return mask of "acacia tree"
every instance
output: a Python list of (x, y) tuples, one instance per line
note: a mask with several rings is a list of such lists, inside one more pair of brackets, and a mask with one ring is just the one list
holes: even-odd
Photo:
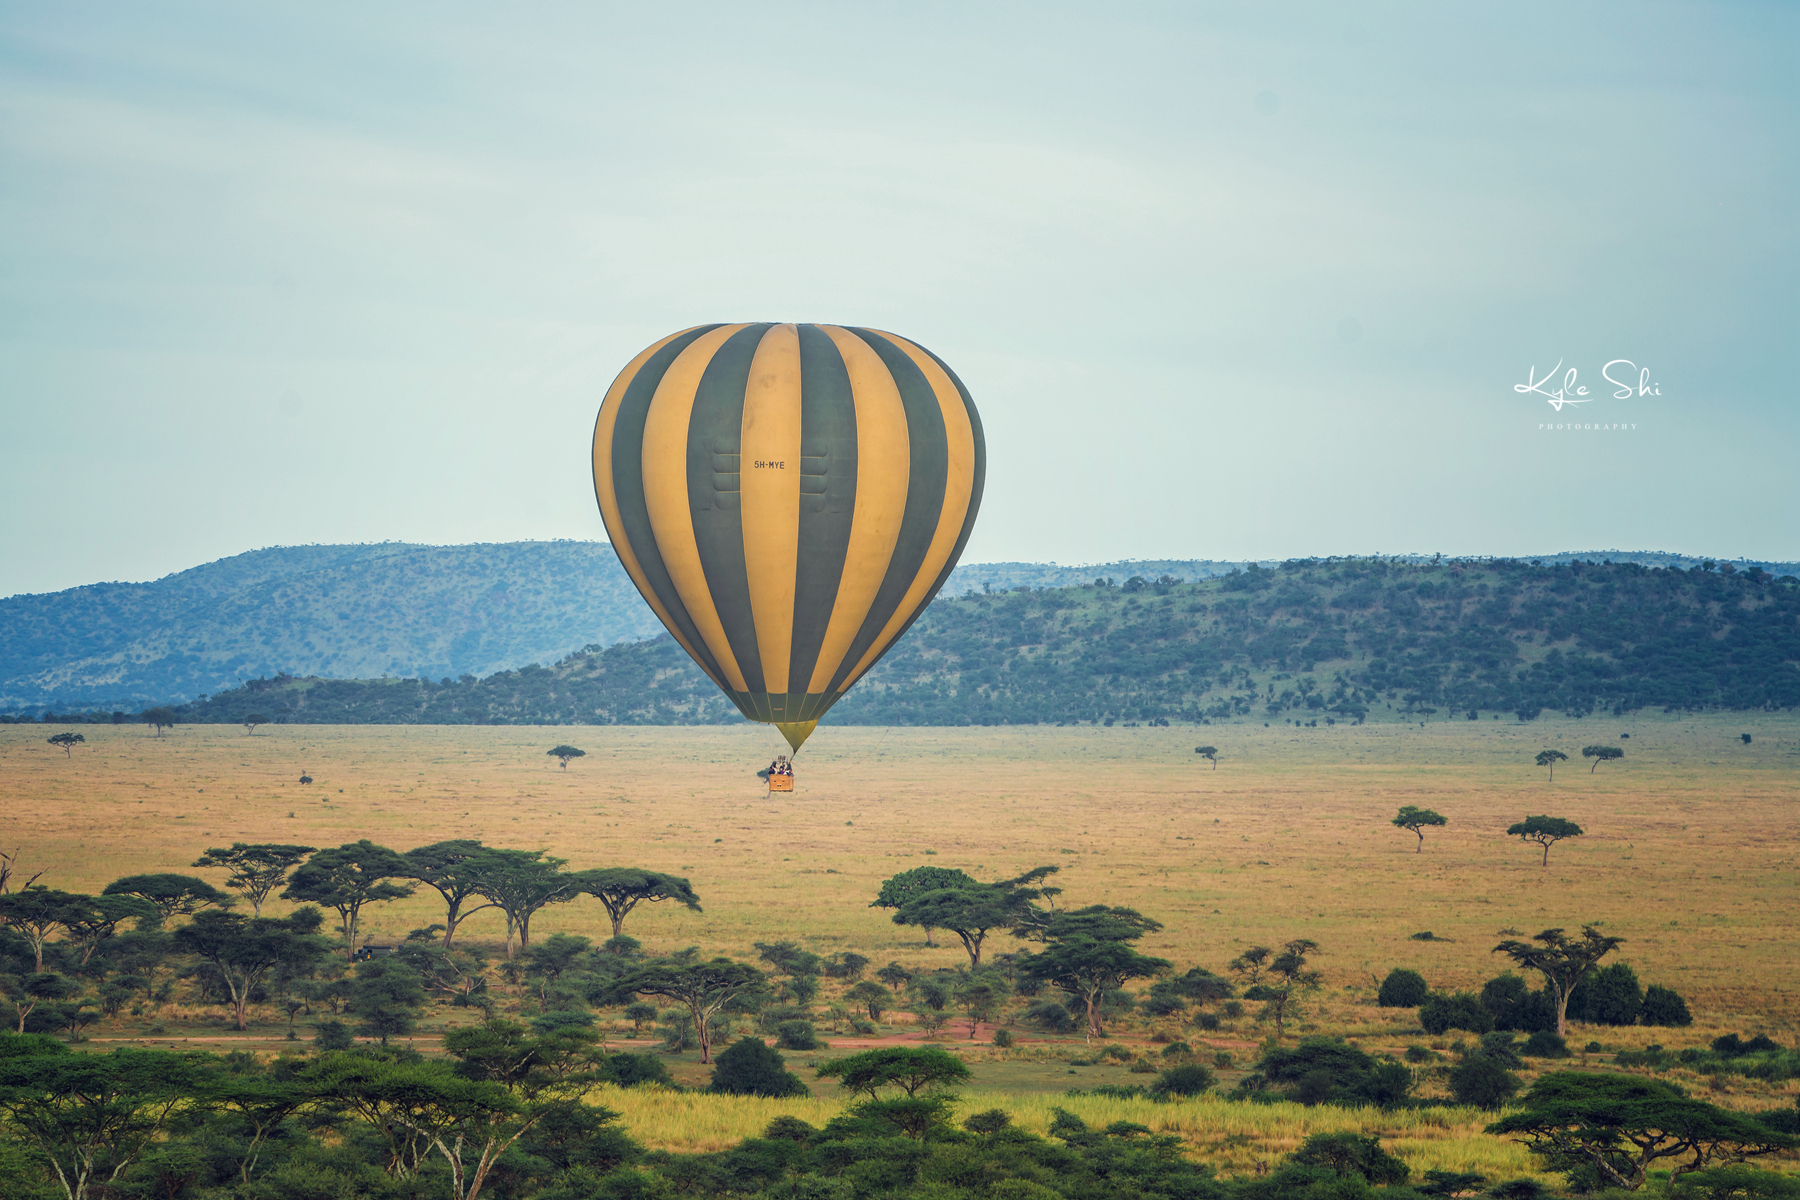
[(1547, 989), (1554, 997), (1558, 1036), (1567, 1037), (1567, 1010), (1570, 996), (1581, 979), (1594, 969), (1601, 959), (1626, 939), (1603, 935), (1591, 925), (1585, 925), (1579, 939), (1567, 937), (1561, 928), (1547, 929), (1534, 936), (1531, 942), (1509, 940), (1494, 947), (1492, 952), (1505, 954), (1521, 967), (1536, 971), (1544, 977)]
[(1309, 967), (1307, 955), (1319, 953), (1319, 945), (1308, 939), (1294, 939), (1286, 943), (1278, 953), (1260, 945), (1254, 946), (1228, 963), (1228, 968), (1242, 977), (1246, 983), (1245, 998), (1264, 1003), (1263, 1017), (1275, 1020), (1277, 1045), (1282, 1037), (1285, 1020), (1299, 1014), (1304, 995), (1319, 990), (1323, 982), (1322, 973)]
[(1539, 752), (1536, 757), (1536, 765), (1549, 768), (1549, 781), (1553, 783), (1554, 779), (1554, 767), (1556, 762), (1567, 760), (1567, 755), (1562, 752), (1552, 749), (1546, 749)]
[(532, 916), (548, 904), (573, 900), (581, 891), (581, 874), (563, 871), (567, 859), (547, 857), (543, 851), (486, 848), (471, 864), (481, 872), (478, 893), (500, 908), (507, 918), (507, 956), (513, 958), (515, 934), (519, 950), (529, 946), (529, 927)]
[(1543, 848), (1542, 866), (1547, 867), (1549, 850), (1552, 845), (1563, 839), (1583, 835), (1584, 831), (1578, 824), (1562, 818), (1541, 815), (1529, 817), (1524, 821), (1509, 826), (1506, 832), (1510, 836), (1519, 836), (1523, 841), (1539, 843)]
[(567, 744), (561, 744), (547, 751), (547, 755), (557, 757), (563, 770), (565, 771), (571, 759), (585, 756), (585, 751)]
[(836, 1078), (840, 1086), (854, 1094), (861, 1093), (873, 1100), (881, 1087), (893, 1086), (910, 1098), (950, 1088), (967, 1081), (971, 1075), (970, 1069), (959, 1057), (938, 1047), (891, 1047), (878, 1048), (827, 1061), (816, 1066), (816, 1075), (821, 1078)]
[(920, 893), (902, 904), (891, 919), (897, 924), (944, 928), (956, 934), (970, 958), (970, 969), (980, 968), (984, 940), (993, 930), (1012, 928), (1017, 936), (1031, 936), (1053, 915), (1053, 910), (1037, 908), (1035, 901), (1054, 898), (1062, 889), (1039, 886), (1043, 880), (1060, 869), (1054, 866), (1040, 866), (1014, 878), (986, 884), (974, 883)]
[(255, 844), (235, 843), (228, 849), (210, 848), (191, 866), (198, 868), (217, 867), (228, 871), (226, 886), (243, 892), (252, 903), (254, 915), (260, 916), (262, 907), (269, 894), (284, 884), (290, 872), (314, 851), (314, 847), (288, 844)]
[[(884, 881), (876, 899), (868, 906), (889, 909), (898, 909), (907, 902), (929, 892), (958, 887), (975, 886), (977, 881), (959, 869), (924, 866), (897, 874)], [(932, 926), (924, 926), (926, 946), (935, 946)]]
[(43, 973), (44, 946), (53, 933), (85, 918), (91, 910), (90, 897), (32, 884), (19, 891), (0, 896), (0, 921), (23, 936), (33, 949), (36, 973)]
[(676, 900), (691, 911), (704, 912), (688, 879), (637, 868), (600, 868), (581, 872), (579, 890), (598, 899), (609, 913), (614, 937), (622, 936), (622, 926), (627, 915), (640, 903), (657, 903), (667, 900)]
[(1558, 1072), (1542, 1076), (1526, 1094), (1519, 1109), (1487, 1127), (1486, 1132), (1515, 1135), (1534, 1152), (1561, 1163), (1587, 1165), (1612, 1186), (1634, 1191), (1642, 1187), (1652, 1166), (1670, 1159), (1670, 1179), (1717, 1164), (1736, 1163), (1800, 1146), (1800, 1138), (1775, 1131), (1747, 1114), (1731, 1112), (1686, 1095), (1664, 1081), (1612, 1074)]
[(1447, 819), (1433, 810), (1408, 805), (1400, 808), (1397, 815), (1391, 821), (1394, 826), (1414, 832), (1418, 839), (1418, 844), (1414, 853), (1422, 852), (1424, 827), (1442, 827), (1447, 825)]
[(140, 929), (160, 923), (160, 911), (152, 904), (139, 896), (114, 894), (95, 897), (82, 896), (78, 905), (74, 905), (62, 921), (71, 941), (81, 946), (80, 965), (86, 966), (101, 942), (114, 936), (118, 926), (127, 920), (136, 920)]
[(1592, 758), (1594, 761), (1589, 773), (1594, 774), (1601, 762), (1621, 759), (1625, 756), (1623, 749), (1619, 747), (1603, 745), (1590, 745), (1583, 748), (1581, 753), (1584, 758)]
[(286, 918), (251, 918), (217, 909), (203, 911), (173, 934), (176, 946), (210, 964), (227, 986), (237, 1030), (247, 1030), (247, 1008), (253, 993), (272, 970), (282, 965), (299, 974), (330, 952), (328, 940), (316, 934), (323, 920), (317, 908), (305, 907)]
[(1147, 933), (1162, 929), (1161, 924), (1130, 909), (1099, 905), (1054, 915), (1043, 931), (1047, 949), (1026, 959), (1022, 969), (1026, 979), (1056, 988), (1083, 1002), (1089, 1039), (1105, 1036), (1099, 1007), (1107, 994), (1124, 986), (1129, 980), (1158, 977), (1171, 969), (1172, 964), (1164, 959), (1143, 955), (1129, 944)]
[(756, 968), (721, 957), (705, 962), (696, 961), (698, 951), (691, 949), (674, 956), (649, 962), (613, 981), (604, 994), (614, 1002), (622, 1002), (633, 996), (657, 996), (685, 1005), (692, 1019), (703, 1063), (709, 1063), (715, 1019), (725, 1005), (740, 996), (762, 989), (766, 977)]
[(255, 728), (260, 725), (269, 723), (269, 719), (266, 715), (259, 712), (253, 712), (242, 716), (241, 721), (248, 735), (253, 735)]
[(123, 877), (108, 884), (103, 890), (102, 896), (127, 895), (139, 897), (155, 907), (164, 923), (176, 916), (191, 915), (208, 906), (230, 907), (235, 900), (199, 878), (175, 873), (154, 873)]
[(46, 739), (47, 743), (64, 749), (66, 758), (71, 756), (73, 745), (85, 742), (85, 738), (82, 734), (65, 731), (54, 735)]
[(282, 897), (293, 901), (317, 903), (333, 909), (339, 914), (347, 958), (354, 955), (362, 908), (368, 904), (403, 898), (412, 894), (414, 887), (386, 882), (393, 877), (406, 877), (406, 862), (394, 851), (365, 839), (317, 852), (295, 872)]
[(153, 725), (157, 737), (163, 736), (163, 731), (174, 726), (176, 722), (174, 711), (170, 708), (165, 706), (158, 706), (143, 711), (140, 716), (142, 722)]
[(107, 1055), (70, 1053), (58, 1043), (46, 1038), (17, 1048), (0, 1061), (0, 1112), (44, 1156), (67, 1200), (85, 1200), (115, 1182), (159, 1137), (176, 1111), (205, 1110), (205, 1078), (195, 1057), (145, 1049), (118, 1049)]
[(1212, 745), (1197, 746), (1194, 753), (1209, 760), (1212, 764), (1212, 769), (1216, 771), (1218, 759), (1218, 749)]
[(461, 922), (478, 911), (499, 906), (492, 902), (464, 910), (467, 901), (479, 895), (490, 866), (482, 859), (487, 850), (480, 841), (471, 839), (452, 839), (422, 846), (403, 853), (406, 877), (424, 883), (438, 892), (446, 905), (445, 929), (441, 944), (445, 950), (451, 949), (456, 932)]

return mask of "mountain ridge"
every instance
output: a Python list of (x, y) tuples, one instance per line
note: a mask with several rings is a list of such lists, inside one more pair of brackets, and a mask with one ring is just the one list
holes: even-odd
[[(482, 676), (565, 657), (574, 650), (651, 638), (662, 630), (604, 542), (570, 540), (433, 546), (403, 542), (277, 547), (245, 552), (144, 583), (111, 582), (0, 599), (0, 711), (51, 708), (136, 708), (153, 703), (181, 703), (278, 674), (342, 678)], [(945, 595), (1091, 584), (1095, 578), (1213, 579), (1253, 565), (1246, 560), (1154, 559), (1080, 565), (1010, 562), (959, 565), (946, 585)], [(1545, 564), (1602, 559), (1684, 570), (1702, 562), (1691, 555), (1613, 550), (1532, 556)], [(1774, 575), (1800, 573), (1800, 564), (1738, 560)], [(1369, 561), (1428, 563), (1432, 556), (1406, 555)]]

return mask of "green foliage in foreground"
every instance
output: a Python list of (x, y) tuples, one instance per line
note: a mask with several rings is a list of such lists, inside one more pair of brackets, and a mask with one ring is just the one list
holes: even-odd
[[(1628, 712), (1654, 706), (1679, 711), (1800, 708), (1800, 580), (1763, 574), (1647, 569), (1636, 564), (1567, 564), (1545, 568), (1509, 561), (1418, 564), (1346, 559), (1297, 561), (1193, 583), (1145, 581), (940, 598), (829, 717), (837, 724), (939, 725), (1255, 719), (1360, 720), (1376, 712), (1406, 715)], [(236, 722), (251, 705), (285, 723), (716, 724), (743, 719), (671, 639), (663, 638), (577, 652), (551, 666), (534, 664), (475, 680), (264, 678), (180, 708), (183, 722)]]

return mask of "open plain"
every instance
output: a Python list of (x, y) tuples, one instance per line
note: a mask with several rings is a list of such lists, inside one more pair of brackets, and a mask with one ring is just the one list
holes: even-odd
[[(1658, 1042), (1697, 1046), (1721, 1032), (1764, 1032), (1792, 1045), (1800, 1019), (1800, 720), (1776, 715), (1654, 716), (1530, 722), (1142, 728), (822, 728), (797, 758), (798, 790), (771, 798), (753, 773), (782, 747), (764, 727), (504, 727), (180, 726), (159, 738), (142, 726), (89, 727), (71, 756), (44, 742), (51, 726), (0, 726), (0, 841), (26, 874), (68, 891), (96, 891), (121, 874), (191, 869), (201, 850), (244, 840), (328, 846), (366, 837), (400, 850), (453, 836), (548, 851), (575, 866), (645, 866), (690, 877), (706, 911), (643, 906), (625, 926), (652, 953), (691, 947), (754, 960), (753, 942), (793, 940), (821, 954), (845, 950), (923, 970), (967, 962), (953, 936), (932, 947), (869, 904), (884, 877), (930, 862), (994, 879), (1053, 863), (1063, 905), (1129, 904), (1165, 924), (1142, 943), (1148, 953), (1218, 971), (1246, 946), (1312, 938), (1328, 985), (1299, 1030), (1344, 1033), (1385, 1051), (1422, 1040), (1410, 1011), (1374, 1008), (1375, 984), (1392, 967), (1416, 968), (1439, 990), (1476, 988), (1504, 966), (1490, 948), (1505, 937), (1591, 923), (1627, 940), (1617, 960), (1686, 997), (1697, 1019), (1691, 1030), (1572, 1028), (1571, 1045), (1602, 1037), (1610, 1050)], [(977, 1086), (1018, 1096), (1127, 1079), (1122, 1068), (1051, 1066), (1026, 1079), (1031, 1044), (1010, 1055), (976, 1051)], [(724, 1144), (757, 1115), (722, 1098), (619, 1098), (617, 1108), (696, 1103), (717, 1117), (658, 1131), (656, 1120), (632, 1121), (637, 1137), (672, 1148)], [(442, 917), (430, 891), (367, 912), (369, 935), (386, 943)], [(1587, 832), (1553, 847), (1548, 867), (1504, 828), (1538, 813), (1571, 818)], [(609, 936), (603, 909), (589, 898), (541, 912), (532, 932)], [(1436, 809), (1450, 820), (1419, 843), (1389, 820), (1405, 804)], [(1524, 1170), (1522, 1154), (1476, 1132), (1480, 1114), (1469, 1114), (1452, 1137), (1460, 1162), (1470, 1138)], [(1266, 1031), (1246, 1020), (1208, 1040), (1248, 1061)], [(1792, 1103), (1792, 1082), (1719, 1097), (1734, 1107)], [(464, 925), (464, 940), (500, 942), (502, 923), (490, 911)], [(1589, 743), (1624, 747), (1624, 757), (1592, 769), (1579, 753)], [(1569, 754), (1552, 784), (1533, 758), (1546, 746)], [(545, 750), (564, 740), (587, 751), (564, 771)], [(1228, 1157), (1265, 1155), (1293, 1138), (1291, 1132)], [(1218, 747), (1218, 767), (1193, 753), (1197, 743)], [(698, 1064), (677, 1065), (678, 1078), (703, 1082)], [(1151, 1029), (1140, 1021), (1119, 1034), (1141, 1040)], [(268, 1013), (265, 1037), (279, 1038), (280, 1016)], [(997, 934), (989, 952), (1018, 948)], [(134, 1034), (97, 1027), (97, 1040)]]

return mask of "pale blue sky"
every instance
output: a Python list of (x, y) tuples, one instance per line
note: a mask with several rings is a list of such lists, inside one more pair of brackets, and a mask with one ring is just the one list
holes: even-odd
[[(0, 595), (165, 573), (264, 544), (389, 540), (428, 542), (600, 537), (586, 447), (600, 394), (631, 354), (674, 328), (720, 320), (817, 320), (887, 327), (923, 342), (956, 367), (983, 411), (991, 453), (986, 504), (965, 561), (1238, 558), (1369, 552), (1525, 553), (1595, 546), (1800, 559), (1800, 416), (1795, 413), (1800, 9), (1788, 4), (1334, 4), (492, 5), (8, 4), (0, 19)], [(1513, 387), (1561, 359), (1595, 398), (1563, 413)], [(1648, 368), (1661, 394), (1615, 400), (1600, 368), (1621, 357)], [(1636, 424), (1635, 430), (1540, 431), (1556, 420)]]

